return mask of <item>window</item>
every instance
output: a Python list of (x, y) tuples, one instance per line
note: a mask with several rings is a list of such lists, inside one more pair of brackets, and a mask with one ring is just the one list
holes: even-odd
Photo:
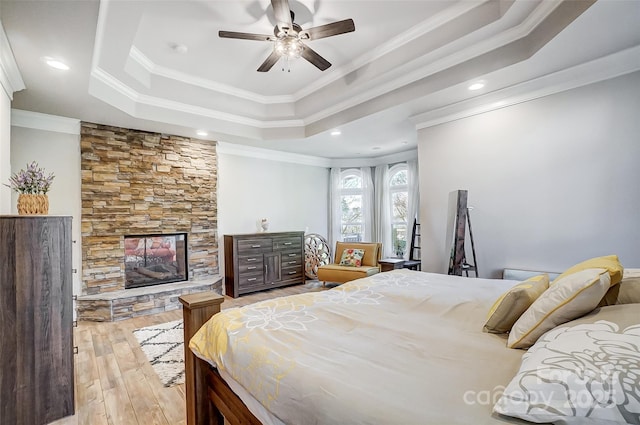
[(408, 225), (407, 214), (408, 192), (408, 172), (406, 164), (399, 164), (392, 167), (389, 171), (389, 188), (391, 211), (391, 218), (392, 240), (394, 253), (398, 256), (403, 256), (407, 248), (407, 231)]
[(340, 189), (341, 217), (341, 232), (342, 240), (348, 242), (357, 242), (362, 241), (364, 237), (363, 202), (363, 185), (361, 171), (352, 169), (341, 172)]

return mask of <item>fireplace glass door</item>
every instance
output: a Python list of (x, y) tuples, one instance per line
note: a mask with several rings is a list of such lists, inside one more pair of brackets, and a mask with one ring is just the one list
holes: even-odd
[(125, 250), (125, 288), (132, 288), (187, 280), (188, 275), (186, 249), (186, 233), (178, 234), (161, 234), (126, 236), (124, 240)]

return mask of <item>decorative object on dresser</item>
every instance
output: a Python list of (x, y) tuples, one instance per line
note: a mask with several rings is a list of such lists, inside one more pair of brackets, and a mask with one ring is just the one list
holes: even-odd
[(36, 162), (28, 164), (26, 170), (22, 169), (18, 172), (11, 176), (9, 180), (10, 184), (5, 186), (9, 187), (19, 194), (17, 205), (19, 215), (44, 214), (48, 214), (49, 203), (47, 195), (55, 175), (51, 173), (47, 176), (44, 169), (40, 168)]
[(74, 385), (72, 286), (72, 224), (71, 217), (53, 216), (0, 216), (0, 355), (0, 424), (41, 425), (74, 414)]
[(303, 242), (304, 232), (282, 232), (224, 235), (225, 263), (225, 294), (235, 298), (243, 294), (304, 282)]

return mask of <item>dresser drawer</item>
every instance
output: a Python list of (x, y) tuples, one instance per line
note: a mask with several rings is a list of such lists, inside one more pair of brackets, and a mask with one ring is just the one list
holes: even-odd
[(255, 265), (261, 267), (262, 267), (263, 261), (263, 257), (262, 253), (257, 253), (253, 255), (244, 255), (238, 256), (238, 266), (243, 267), (241, 266), (246, 266)]
[(252, 239), (240, 240), (237, 242), (238, 250), (238, 255), (245, 255), (255, 253), (268, 252), (272, 250), (273, 244), (272, 239), (268, 238), (262, 239)]
[(263, 284), (264, 282), (263, 274), (261, 272), (257, 274), (250, 274), (248, 273), (238, 276), (238, 286), (241, 287), (253, 286)]
[(263, 270), (263, 265), (262, 261), (258, 262), (250, 262), (247, 264), (239, 264), (238, 267), (238, 272), (240, 276), (247, 274), (251, 274), (259, 272)]
[(273, 250), (301, 250), (302, 246), (302, 238), (294, 236), (292, 237), (287, 237), (273, 238)]
[(299, 251), (297, 252), (283, 252), (281, 256), (281, 263), (283, 268), (288, 267), (292, 267), (301, 265), (303, 263), (302, 259), (302, 255)]
[(293, 279), (302, 280), (302, 278), (303, 272), (301, 267), (299, 266), (292, 267), (290, 268), (285, 268), (284, 265), (281, 272), (281, 276), (282, 280), (289, 280)]

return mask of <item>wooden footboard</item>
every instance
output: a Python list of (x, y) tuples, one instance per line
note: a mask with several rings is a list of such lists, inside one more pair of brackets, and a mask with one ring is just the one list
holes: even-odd
[(185, 381), (186, 403), (187, 425), (225, 425), (225, 418), (227, 424), (234, 425), (246, 424), (259, 425), (260, 423), (241, 400), (220, 376), (209, 364), (195, 356), (188, 346), (190, 339), (200, 327), (214, 315), (220, 312), (224, 297), (213, 292), (201, 293), (186, 295), (179, 298), (183, 306), (185, 357)]

